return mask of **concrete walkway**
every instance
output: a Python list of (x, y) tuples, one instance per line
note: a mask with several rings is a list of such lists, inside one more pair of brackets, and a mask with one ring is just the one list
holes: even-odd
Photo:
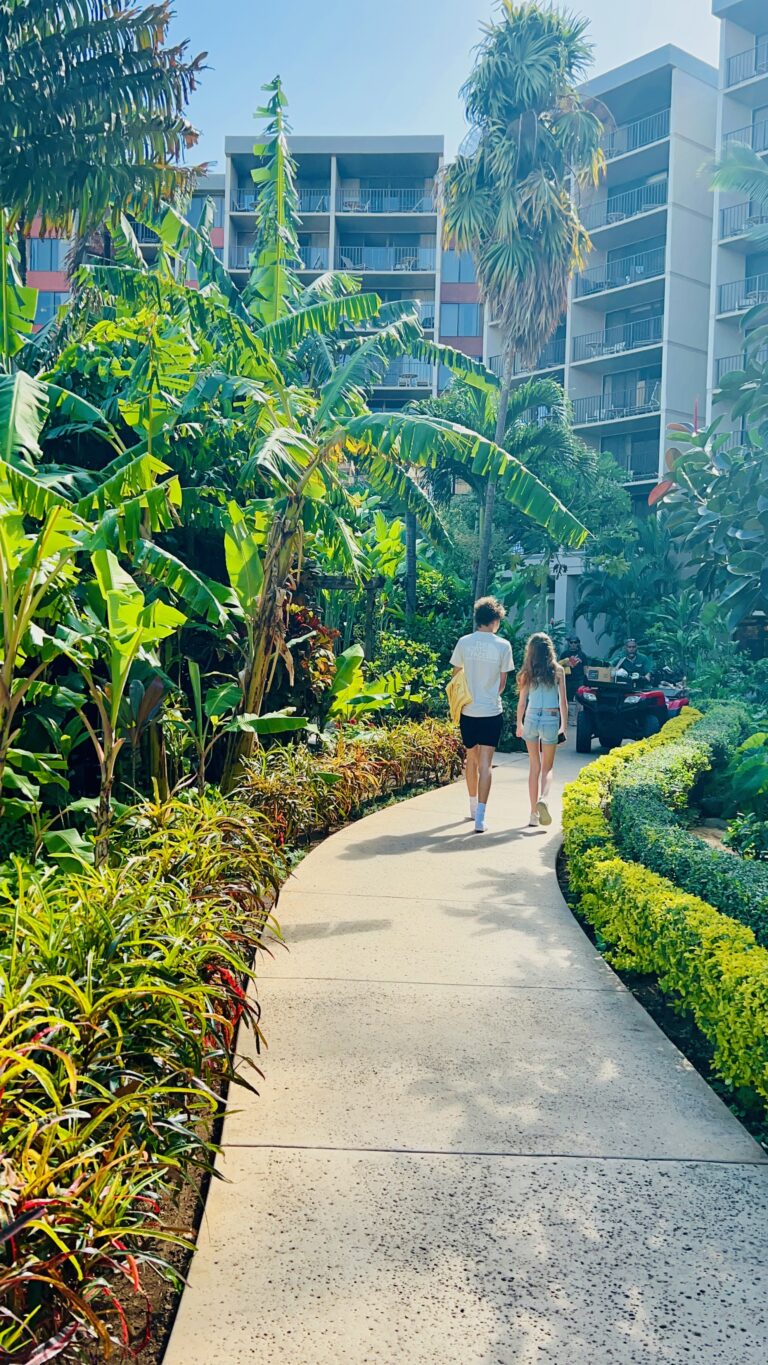
[[(768, 1354), (768, 1172), (761, 1151), (608, 969), (565, 908), (554, 874), (559, 831), (528, 831), (524, 760), (500, 758), (485, 837), (472, 834), (459, 785), (383, 810), (328, 839), (303, 862), (280, 900), (280, 917), (289, 946), (261, 969), (260, 994), (269, 1046), (259, 1100), (236, 1094), (225, 1126), (221, 1181), (212, 1185), (199, 1246), (164, 1365), (360, 1365), (364, 1362), (411, 1365), (658, 1365), (764, 1365)], [(558, 778), (574, 777), (579, 760), (569, 751), (558, 756)]]

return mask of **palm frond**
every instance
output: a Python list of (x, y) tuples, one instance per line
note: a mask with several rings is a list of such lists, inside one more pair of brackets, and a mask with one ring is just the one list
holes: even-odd
[(144, 573), (156, 583), (165, 587), (182, 602), (189, 615), (202, 617), (210, 623), (223, 628), (227, 627), (229, 619), (225, 606), (228, 590), (225, 586), (214, 582), (195, 572), (167, 550), (150, 541), (142, 539), (136, 544), (133, 556), (133, 567)]

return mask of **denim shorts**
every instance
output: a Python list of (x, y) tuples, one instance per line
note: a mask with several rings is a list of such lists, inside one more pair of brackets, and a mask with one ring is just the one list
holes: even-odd
[(523, 723), (523, 738), (528, 742), (534, 742), (539, 741), (545, 744), (557, 744), (561, 726), (559, 710), (529, 708), (526, 711)]

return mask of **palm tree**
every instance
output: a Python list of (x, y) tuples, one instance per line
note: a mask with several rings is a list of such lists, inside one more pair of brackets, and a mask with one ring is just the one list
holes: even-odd
[(194, 90), (205, 54), (189, 59), (185, 44), (166, 46), (167, 29), (171, 18), (170, 0), (159, 0), (147, 6), (121, 0), (0, 0), (0, 202), (10, 227), (28, 224), (39, 214), (44, 228), (70, 229), (76, 217), (80, 236), (112, 219), (117, 207), (145, 208), (190, 190), (201, 168), (181, 165), (183, 155), (197, 142), (197, 134), (183, 113), (190, 94)]
[[(501, 0), (501, 18), (487, 25), (474, 67), (462, 91), (471, 130), (459, 156), (447, 169), (443, 180), (445, 238), (459, 249), (472, 252), (481, 295), (488, 312), (502, 331), (502, 377), (495, 441), (502, 442), (516, 355), (531, 364), (558, 324), (566, 304), (569, 278), (590, 246), (572, 195), (572, 185), (597, 180), (603, 164), (601, 147), (602, 123), (577, 94), (575, 84), (587, 67), (592, 49), (585, 37), (587, 21), (536, 3)], [(496, 486), (494, 479), (488, 480), (478, 566), (477, 593), (486, 588)]]

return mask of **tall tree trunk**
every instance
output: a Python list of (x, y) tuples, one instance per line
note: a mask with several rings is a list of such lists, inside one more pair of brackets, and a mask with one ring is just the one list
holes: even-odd
[(415, 617), (417, 608), (417, 568), (416, 551), (417, 527), (415, 515), (411, 512), (407, 512), (405, 520), (406, 540), (405, 610), (406, 623), (410, 625)]
[[(478, 556), (478, 565), (475, 586), (475, 599), (486, 595), (492, 536), (497, 479), (497, 475), (490, 475), (487, 481), (484, 507), (481, 520), (481, 532)], [(513, 369), (513, 349), (509, 347), (505, 350), (503, 372), (495, 433), (495, 443), (503, 448)]]

